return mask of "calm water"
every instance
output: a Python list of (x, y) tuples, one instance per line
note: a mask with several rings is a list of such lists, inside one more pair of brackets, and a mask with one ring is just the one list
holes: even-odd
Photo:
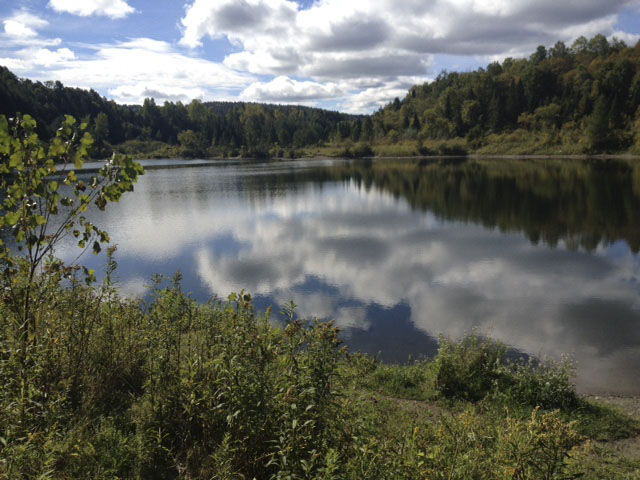
[[(112, 243), (118, 243), (118, 277), (123, 293), (143, 295), (153, 273), (183, 272), (183, 288), (202, 300), (247, 288), (261, 309), (295, 300), (302, 316), (334, 319), (351, 349), (380, 354), (387, 362), (433, 354), (440, 332), (456, 338), (475, 327), (526, 354), (545, 355), (571, 354), (578, 361), (580, 389), (592, 392), (640, 394), (640, 165), (628, 161), (498, 160), (372, 161), (320, 160), (270, 163), (242, 162), (148, 170), (133, 192), (103, 212), (91, 213), (96, 223), (111, 233)], [(105, 259), (87, 254), (80, 261), (100, 271)], [(78, 254), (77, 248), (65, 247), (59, 254), (68, 261)]]

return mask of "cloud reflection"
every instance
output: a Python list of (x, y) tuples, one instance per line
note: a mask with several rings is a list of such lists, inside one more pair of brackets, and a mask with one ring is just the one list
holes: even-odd
[[(196, 276), (214, 294), (224, 295), (242, 288), (280, 304), (294, 299), (301, 315), (334, 319), (345, 331), (346, 341), (374, 353), (386, 344), (388, 358), (399, 360), (409, 353), (434, 352), (433, 337), (441, 333), (457, 338), (475, 326), (519, 350), (533, 354), (572, 353), (578, 361), (582, 387), (592, 390), (637, 393), (638, 362), (640, 351), (639, 259), (627, 248), (598, 247), (593, 253), (534, 245), (521, 233), (504, 233), (470, 223), (437, 220), (431, 213), (412, 210), (405, 201), (374, 187), (368, 189), (351, 181), (314, 183), (310, 178), (288, 189), (274, 184), (270, 175), (249, 179), (243, 166), (221, 169), (213, 168), (149, 171), (133, 194), (107, 212), (102, 224), (119, 244), (118, 261), (142, 264), (173, 257), (193, 271), (182, 271), (187, 276)], [(166, 190), (181, 185), (169, 195)]]

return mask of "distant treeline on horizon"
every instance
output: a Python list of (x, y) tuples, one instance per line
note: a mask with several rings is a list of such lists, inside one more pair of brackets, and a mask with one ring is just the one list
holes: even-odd
[(248, 154), (329, 144), (342, 145), (359, 142), (385, 145), (414, 142), (419, 152), (423, 141), (463, 139), (469, 151), (477, 151), (502, 145), (497, 151), (508, 153), (509, 145), (534, 138), (537, 145), (560, 151), (566, 145), (568, 153), (639, 152), (640, 138), (635, 138), (640, 125), (640, 43), (631, 48), (621, 41), (598, 35), (591, 39), (580, 37), (570, 47), (559, 41), (551, 49), (541, 46), (528, 58), (508, 58), (472, 72), (443, 72), (433, 81), (412, 87), (403, 100), (398, 98), (371, 115), (352, 115), (315, 108), (239, 102), (167, 102), (159, 106), (149, 97), (142, 106), (121, 105), (100, 95), (93, 90), (65, 87), (59, 81), (42, 83), (19, 78), (5, 67), (0, 67), (0, 113), (11, 117), (17, 113), (30, 114), (37, 120), (41, 137), (50, 138), (63, 115), (70, 114), (88, 123), (96, 141), (94, 156), (107, 156), (114, 149), (130, 153), (163, 146), (175, 146), (177, 152), (186, 157), (223, 155), (239, 151)]

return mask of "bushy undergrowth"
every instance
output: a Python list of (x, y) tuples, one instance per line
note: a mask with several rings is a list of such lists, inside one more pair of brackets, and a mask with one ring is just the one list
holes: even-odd
[[(575, 395), (565, 368), (503, 363), (504, 347), (473, 335), (456, 344), (445, 339), (435, 361), (421, 361), (405, 366), (383, 365), (364, 355), (346, 355), (339, 345), (338, 332), (331, 324), (298, 320), (290, 308), (287, 324), (277, 328), (268, 317), (255, 314), (250, 296), (241, 292), (227, 300), (198, 304), (181, 291), (179, 275), (171, 281), (155, 278), (147, 303), (120, 297), (111, 283), (112, 263), (105, 283), (91, 288), (78, 281), (67, 282), (53, 268), (43, 273), (36, 313), (37, 333), (24, 352), (6, 286), (0, 307), (0, 478), (281, 479), (496, 479), (557, 479), (578, 471), (572, 448), (580, 442), (579, 426), (571, 420), (571, 402), (546, 402), (567, 387)], [(429, 410), (424, 400), (441, 397), (465, 399), (459, 408)], [(509, 407), (523, 402), (531, 407), (523, 410)]]
[(95, 290), (74, 282), (68, 287), (50, 281), (47, 302), (37, 313), (40, 336), (22, 353), (17, 334), (19, 325), (3, 301), (0, 361), (0, 434), (2, 445), (0, 478), (235, 478), (301, 478), (321, 471), (347, 438), (335, 388), (337, 363), (341, 355), (336, 329), (330, 324), (305, 323), (294, 319), (283, 329), (272, 328), (267, 317), (255, 316), (249, 294), (234, 295), (229, 301), (198, 305), (181, 292), (178, 282), (165, 289), (156, 284), (148, 306), (119, 298), (108, 284)]
[(504, 397), (508, 400), (535, 407), (571, 409), (577, 406), (578, 398), (573, 381), (575, 374), (575, 368), (567, 358), (559, 362), (552, 359), (536, 360), (532, 358), (528, 360), (511, 361), (506, 358), (507, 348), (500, 343), (489, 339), (483, 339), (476, 333), (472, 333), (456, 343), (444, 337), (440, 338), (440, 347), (434, 363), (435, 373), (435, 387), (439, 394), (445, 397), (476, 401), (491, 395)]

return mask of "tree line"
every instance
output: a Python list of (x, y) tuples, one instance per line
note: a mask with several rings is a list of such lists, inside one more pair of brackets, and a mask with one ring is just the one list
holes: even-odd
[(220, 149), (237, 150), (244, 148), (251, 153), (264, 153), (274, 146), (284, 149), (298, 148), (323, 142), (330, 138), (339, 125), (359, 123), (363, 117), (310, 107), (233, 102), (205, 102), (194, 100), (187, 104), (180, 102), (167, 102), (159, 106), (152, 97), (145, 99), (142, 105), (120, 105), (99, 95), (96, 91), (66, 87), (59, 81), (38, 82), (19, 78), (5, 67), (0, 67), (0, 113), (11, 117), (18, 112), (32, 115), (37, 121), (39, 135), (45, 139), (54, 138), (57, 127), (67, 113), (87, 123), (95, 141), (94, 154), (109, 154), (112, 147), (130, 142), (144, 142), (153, 146), (160, 142), (181, 147), (180, 153), (186, 156), (196, 156), (219, 153)]
[(108, 155), (114, 146), (127, 145), (126, 153), (136, 153), (161, 146), (177, 146), (173, 152), (186, 156), (249, 154), (282, 154), (287, 150), (322, 144), (347, 145), (358, 142), (386, 145), (402, 142), (418, 142), (416, 152), (421, 153), (421, 142), (431, 140), (464, 139), (469, 150), (482, 151), (483, 147), (534, 138), (547, 147), (566, 145), (572, 152), (601, 152), (640, 151), (640, 141), (634, 134), (640, 124), (640, 45), (629, 47), (621, 41), (598, 35), (590, 39), (579, 37), (570, 47), (559, 41), (551, 49), (541, 46), (528, 58), (508, 58), (472, 72), (443, 72), (433, 81), (412, 87), (403, 100), (397, 98), (371, 115), (352, 115), (315, 108), (239, 102), (169, 102), (159, 105), (150, 97), (141, 105), (120, 105), (99, 95), (96, 91), (65, 87), (59, 81), (42, 83), (19, 78), (4, 67), (0, 67), (0, 114), (28, 113), (37, 120), (41, 137), (52, 138), (64, 114), (70, 114), (88, 123), (95, 140), (94, 156)]
[(397, 98), (373, 115), (375, 138), (385, 138), (392, 143), (402, 139), (446, 139), (463, 137), (473, 150), (488, 142), (501, 140), (496, 135), (520, 130), (530, 135), (545, 133), (550, 143), (559, 142), (566, 137), (579, 144), (585, 153), (628, 150), (635, 143), (634, 132), (638, 124), (640, 97), (640, 44), (629, 48), (624, 42), (614, 39), (610, 41), (601, 34), (589, 40), (581, 36), (570, 46), (558, 41), (551, 49), (541, 46), (528, 58), (508, 58), (472, 72), (442, 72), (434, 81), (412, 87), (403, 100)]

